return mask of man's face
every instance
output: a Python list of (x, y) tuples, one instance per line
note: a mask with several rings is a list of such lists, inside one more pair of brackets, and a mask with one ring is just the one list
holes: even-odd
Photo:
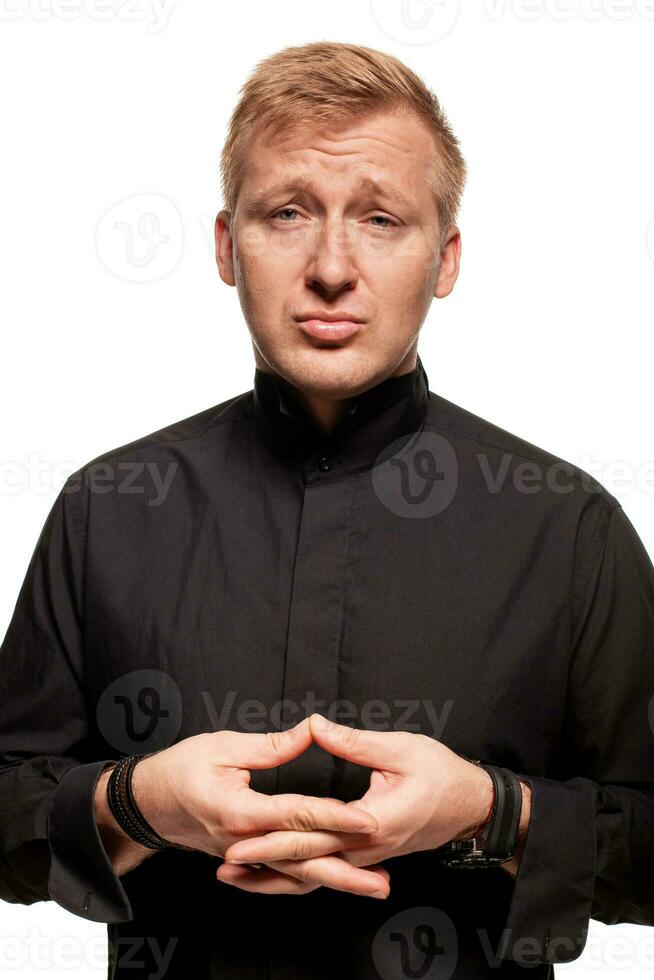
[[(438, 247), (440, 230), (435, 198), (427, 179), (434, 162), (435, 140), (424, 122), (413, 112), (383, 111), (330, 129), (302, 126), (275, 135), (261, 124), (250, 139), (230, 235), (227, 212), (220, 212), (216, 221), (217, 259), (222, 280), (237, 287), (243, 312), (251, 333), (257, 366), (274, 371), (313, 397), (338, 400), (357, 394), (390, 375), (403, 373), (414, 366), (418, 334), (433, 297), (448, 295), (458, 275), (460, 236), (454, 225), (441, 252)], [(309, 315), (343, 315), (361, 321), (344, 335), (331, 336), (305, 320)]]

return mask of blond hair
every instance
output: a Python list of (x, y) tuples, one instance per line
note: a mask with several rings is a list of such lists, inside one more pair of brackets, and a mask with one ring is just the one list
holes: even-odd
[(288, 129), (300, 123), (334, 123), (379, 110), (412, 109), (426, 122), (435, 136), (437, 152), (428, 182), (436, 198), (442, 245), (451, 225), (456, 221), (467, 173), (467, 169), (456, 138), (436, 96), (413, 71), (392, 55), (367, 47), (345, 43), (320, 41), (285, 48), (259, 62), (240, 90), (240, 98), (232, 114), (220, 160), (225, 209), (233, 215), (245, 165), (246, 143), (255, 124), (262, 121), (276, 130)]

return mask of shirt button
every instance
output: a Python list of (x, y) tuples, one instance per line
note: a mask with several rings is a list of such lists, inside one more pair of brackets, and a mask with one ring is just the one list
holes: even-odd
[(320, 471), (329, 471), (332, 466), (332, 461), (328, 455), (324, 455), (319, 459), (318, 464)]

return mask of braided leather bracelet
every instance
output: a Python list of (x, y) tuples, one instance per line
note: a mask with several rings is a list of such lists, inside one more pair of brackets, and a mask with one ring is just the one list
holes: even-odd
[(152, 849), (163, 849), (177, 846), (162, 838), (147, 821), (141, 812), (134, 798), (131, 783), (133, 770), (138, 762), (155, 754), (151, 752), (143, 755), (134, 754), (120, 760), (112, 771), (107, 783), (107, 800), (112, 813), (117, 822), (128, 836), (143, 846)]

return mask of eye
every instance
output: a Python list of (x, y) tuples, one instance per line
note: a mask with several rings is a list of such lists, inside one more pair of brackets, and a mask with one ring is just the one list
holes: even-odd
[[(274, 213), (271, 217), (274, 218), (278, 217), (279, 215), (291, 213), (295, 214), (299, 213), (294, 209), (289, 207), (286, 207)], [(293, 223), (295, 222), (289, 221), (283, 221), (283, 223)]]
[(379, 214), (371, 216), (370, 220), (380, 219), (385, 222), (389, 222), (389, 224), (382, 225), (378, 224), (373, 226), (385, 230), (392, 227), (395, 227), (395, 223), (391, 221), (388, 217), (384, 215)]
[[(285, 207), (272, 214), (270, 219), (277, 219), (286, 224), (296, 223), (292, 217), (288, 219), (280, 217), (283, 215), (297, 215), (298, 213), (296, 209), (289, 207)], [(385, 215), (380, 214), (371, 216), (370, 221), (380, 220), (386, 224), (377, 224), (373, 226), (384, 230), (396, 227), (396, 223)]]

